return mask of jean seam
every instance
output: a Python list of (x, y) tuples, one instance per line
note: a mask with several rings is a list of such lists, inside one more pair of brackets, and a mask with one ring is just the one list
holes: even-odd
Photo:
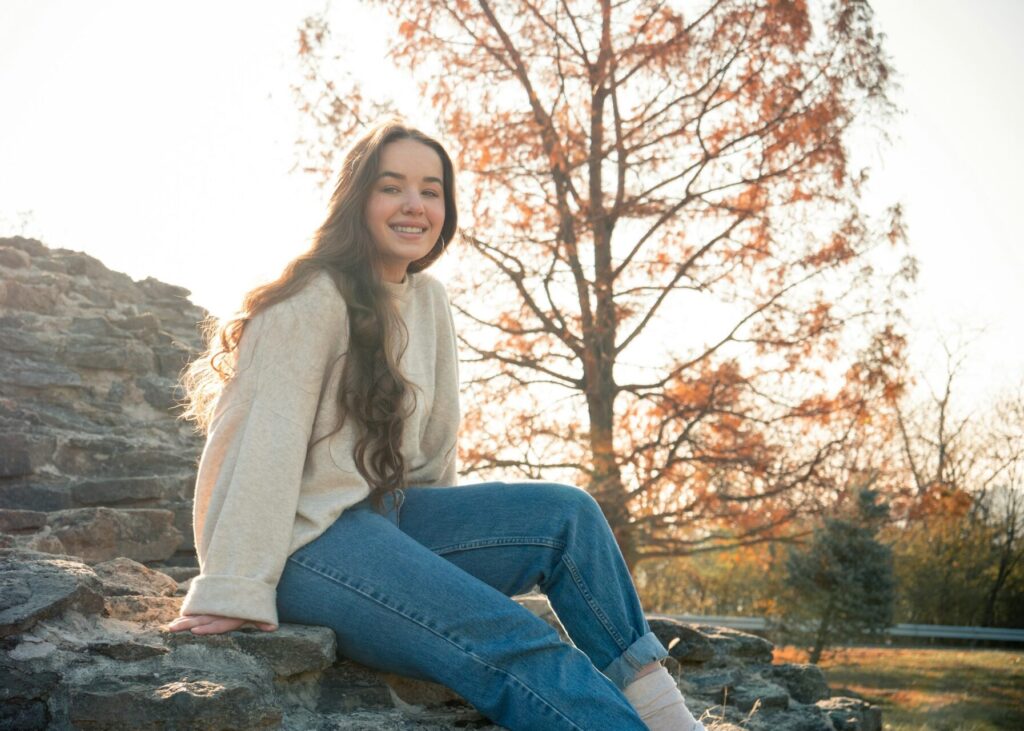
[(498, 667), (488, 662), (446, 635), (358, 588), (353, 586), (324, 568), (306, 563), (299, 558), (289, 557), (287, 561), (317, 574), (354, 592), (413, 623), (450, 644), (482, 665), (512, 679), (531, 695), (560, 717), (570, 726), (578, 731), (586, 731), (574, 723), (559, 710), (547, 701), (517, 676), (507, 670)]
[(577, 587), (587, 604), (623, 653), (627, 650), (629, 646), (592, 595), (576, 564), (567, 553), (563, 553), (562, 561), (566, 566)]
[(544, 537), (520, 536), (473, 540), (429, 549), (437, 555), (444, 555), (451, 552), (509, 545), (531, 545), (551, 548), (561, 551), (565, 548), (564, 542)]

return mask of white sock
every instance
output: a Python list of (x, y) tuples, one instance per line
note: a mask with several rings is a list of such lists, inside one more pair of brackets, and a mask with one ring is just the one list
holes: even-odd
[(623, 692), (643, 720), (651, 731), (705, 731), (704, 726), (691, 715), (674, 679), (663, 665), (658, 669), (643, 676), (626, 686)]

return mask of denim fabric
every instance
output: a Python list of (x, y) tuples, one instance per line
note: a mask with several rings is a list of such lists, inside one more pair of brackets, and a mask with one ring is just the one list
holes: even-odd
[[(276, 592), (280, 621), (329, 626), (336, 631), (340, 654), (373, 668), (437, 682), (452, 688), (495, 722), (511, 730), (645, 731), (646, 727), (621, 691), (641, 667), (669, 654), (649, 628), (620, 551), (597, 502), (581, 489), (559, 484), (498, 482), (452, 488), (414, 487), (388, 500), (384, 514), (376, 513), (368, 499), (346, 510), (325, 533), (290, 555)], [(536, 587), (545, 593), (576, 647), (564, 642), (548, 624), (510, 598)]]

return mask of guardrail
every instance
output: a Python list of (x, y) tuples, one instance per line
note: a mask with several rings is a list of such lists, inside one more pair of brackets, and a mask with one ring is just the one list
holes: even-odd
[[(926, 639), (984, 640), (1002, 642), (1024, 642), (1024, 630), (1017, 629), (919, 624), (898, 624), (887, 629), (886, 634), (895, 637), (908, 637)], [(758, 617), (679, 614), (662, 614), (654, 616), (663, 616), (694, 624), (714, 625), (749, 631), (768, 631), (772, 627), (766, 618)]]
[(769, 629), (769, 622), (763, 617), (750, 617), (715, 615), (669, 614), (655, 614), (654, 616), (662, 616), (693, 624), (724, 626), (730, 628), (751, 631), (765, 631)]
[(903, 637), (985, 640), (1005, 642), (1024, 642), (1024, 630), (1001, 628), (937, 625), (899, 624), (887, 630), (889, 635)]

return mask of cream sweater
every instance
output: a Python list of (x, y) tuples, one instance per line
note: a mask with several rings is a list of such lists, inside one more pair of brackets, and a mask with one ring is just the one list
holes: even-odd
[[(277, 624), (276, 587), (288, 556), (323, 533), (345, 509), (368, 496), (369, 486), (356, 469), (353, 454), (358, 431), (350, 417), (341, 431), (311, 447), (311, 443), (335, 428), (338, 415), (336, 397), (348, 341), (347, 306), (328, 274), (320, 273), (299, 293), (264, 310), (248, 323), (240, 342), (235, 376), (227, 383), (217, 403), (199, 467), (193, 510), (195, 540), (201, 573), (192, 582), (181, 609), (181, 614), (213, 614)], [(409, 344), (398, 365), (415, 387), (416, 409), (404, 425), (402, 452), (408, 468), (409, 485), (454, 486), (457, 480), (455, 452), (459, 418), (457, 353), (451, 311), (443, 285), (427, 273), (409, 274), (402, 284), (387, 283), (409, 331)]]

